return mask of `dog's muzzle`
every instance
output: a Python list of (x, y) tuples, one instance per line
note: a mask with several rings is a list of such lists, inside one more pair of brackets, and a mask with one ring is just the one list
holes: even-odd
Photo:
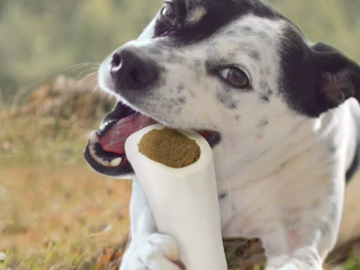
[[(108, 114), (104, 119), (100, 129), (91, 133), (86, 147), (84, 153), (86, 159), (93, 169), (100, 173), (112, 176), (120, 176), (129, 175), (134, 173), (130, 163), (127, 159), (124, 147), (126, 139), (132, 134), (150, 125), (160, 123), (172, 129), (172, 127), (158, 119), (155, 119), (137, 109), (142, 107), (137, 105), (138, 101), (148, 99), (148, 94), (157, 87), (164, 70), (153, 60), (148, 58), (140, 49), (130, 45), (125, 45), (105, 60), (100, 70), (100, 86), (106, 87), (108, 91), (116, 93), (120, 99), (113, 111)], [(221, 138), (219, 133), (215, 131), (203, 130), (194, 129), (208, 141), (211, 147), (215, 146), (219, 142)]]

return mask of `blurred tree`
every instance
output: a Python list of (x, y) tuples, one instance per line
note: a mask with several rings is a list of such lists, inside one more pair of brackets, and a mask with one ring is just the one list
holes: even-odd
[[(5, 93), (8, 99), (21, 87), (26, 86), (32, 89), (37, 84), (50, 79), (55, 75), (76, 64), (86, 62), (95, 62), (99, 63), (112, 51), (126, 42), (137, 37), (154, 16), (161, 6), (163, 0), (45, 0), (0, 0), (0, 90)], [(348, 0), (269, 0), (278, 10), (297, 24), (309, 38), (313, 42), (324, 41), (336, 47), (360, 62), (360, 50), (358, 50), (360, 25), (360, 1)]]
[(68, 0), (31, 0), (1, 0), (0, 5), (0, 59), (0, 89), (9, 100), (19, 88), (28, 85), (30, 89), (55, 75), (76, 64), (86, 62), (100, 62), (112, 51), (127, 41), (136, 38), (160, 7), (162, 1), (158, 0), (133, 1), (129, 0), (82, 0), (78, 1)]
[(325, 42), (333, 46), (342, 51), (350, 57), (360, 62), (360, 51), (358, 49), (356, 44), (360, 41), (360, 35), (356, 35), (360, 32), (355, 28), (360, 24), (360, 19), (358, 15), (349, 16), (348, 10), (352, 5), (356, 6), (355, 10), (360, 10), (360, 2), (351, 0), (334, 0), (330, 1), (322, 0), (313, 1), (307, 0), (294, 0), (290, 1), (284, 0), (271, 0), (271, 2), (276, 9), (300, 27), (300, 28), (308, 38), (310, 41), (315, 43), (321, 41)]

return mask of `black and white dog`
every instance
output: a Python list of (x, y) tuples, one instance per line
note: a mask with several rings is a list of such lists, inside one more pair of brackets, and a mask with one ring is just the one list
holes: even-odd
[(289, 270), (310, 269), (322, 269), (322, 262), (336, 242), (341, 220), (346, 182), (356, 173), (359, 160), (359, 107), (357, 101), (350, 97), (360, 98), (360, 67), (331, 46), (322, 43), (310, 44), (297, 27), (262, 0), (167, 0), (161, 10), (139, 38), (119, 48), (104, 61), (99, 72), (99, 82), (102, 89), (117, 96), (120, 100), (113, 111), (105, 117), (102, 128), (91, 133), (85, 156), (90, 165), (100, 173), (122, 179), (133, 178), (133, 192), (131, 202), (131, 243), (123, 258), (120, 270), (178, 270), (183, 268), (177, 245), (169, 236), (159, 234), (145, 195), (126, 157), (123, 144), (128, 136), (139, 129), (157, 122), (175, 129), (194, 129), (206, 138), (213, 149), (220, 204), (223, 238), (257, 237), (262, 240), (268, 258), (267, 269)]

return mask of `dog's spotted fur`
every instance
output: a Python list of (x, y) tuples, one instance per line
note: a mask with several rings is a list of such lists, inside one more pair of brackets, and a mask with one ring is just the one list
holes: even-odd
[[(322, 269), (322, 261), (333, 247), (337, 237), (342, 212), (346, 172), (353, 174), (356, 170), (357, 132), (353, 110), (358, 111), (358, 104), (347, 98), (360, 96), (360, 67), (326, 44), (311, 45), (294, 25), (275, 11), (263, 0), (173, 0), (179, 14), (178, 23), (171, 27), (164, 22), (159, 14), (136, 41), (130, 42), (116, 51), (132, 50), (143, 61), (151, 63), (158, 73), (157, 81), (138, 91), (121, 86), (110, 76), (112, 53), (104, 62), (100, 70), (100, 85), (104, 90), (117, 95), (122, 102), (165, 125), (179, 129), (215, 130), (221, 134), (221, 140), (213, 149), (220, 204), (223, 237), (260, 237), (263, 243), (268, 257), (267, 269)], [(174, 242), (157, 234), (156, 226), (145, 196), (130, 168), (116, 174), (118, 178), (132, 177), (134, 181), (133, 194), (131, 205), (132, 242), (123, 259), (121, 270), (160, 269), (180, 269), (179, 264), (171, 263), (179, 259), (179, 253)], [(218, 68), (236, 65), (249, 77), (250, 84), (242, 89), (234, 88), (219, 78)], [(158, 245), (150, 245), (156, 238)]]

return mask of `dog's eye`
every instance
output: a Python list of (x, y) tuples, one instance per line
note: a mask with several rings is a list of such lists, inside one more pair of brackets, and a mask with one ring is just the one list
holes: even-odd
[(172, 25), (172, 26), (176, 24), (177, 19), (177, 15), (176, 10), (173, 3), (169, 2), (165, 2), (165, 4), (161, 11), (161, 15), (164, 20), (169, 24)]
[(237, 68), (231, 67), (230, 68), (226, 68), (218, 71), (221, 77), (232, 85), (238, 88), (242, 88), (248, 86), (249, 82), (249, 80), (246, 74), (241, 70)]

